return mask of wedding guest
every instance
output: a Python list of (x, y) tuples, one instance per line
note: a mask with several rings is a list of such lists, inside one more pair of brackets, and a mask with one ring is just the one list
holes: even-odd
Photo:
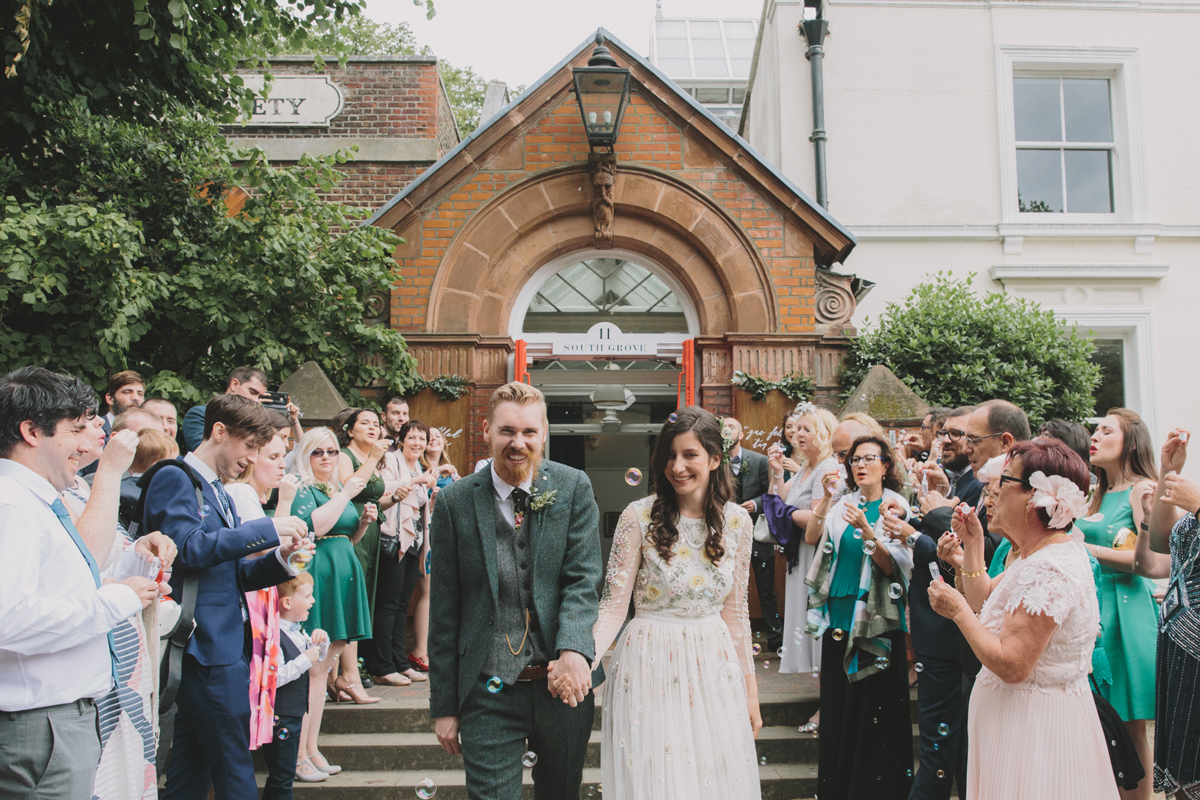
[[(299, 452), (295, 466), (300, 485), (292, 512), (304, 521), (316, 538), (316, 548), (309, 570), (313, 575), (316, 602), (307, 622), (309, 629), (321, 628), (327, 632), (332, 643), (328, 657), (319, 670), (322, 675), (331, 675), (340, 662), (341, 674), (333, 677), (333, 695), (336, 700), (351, 699), (357, 704), (371, 704), (381, 700), (365, 694), (357, 669), (357, 658), (347, 663), (340, 659), (348, 643), (368, 638), (371, 630), (369, 606), (361, 564), (354, 550), (354, 544), (361, 539), (374, 519), (375, 505), (365, 506), (361, 516), (351, 501), (364, 487), (363, 479), (352, 476), (343, 484), (339, 481), (336, 467), (340, 454), (333, 432), (327, 428), (315, 428), (307, 431), (297, 448)], [(310, 724), (301, 748), (300, 758), (313, 758), (317, 751), (321, 705), (317, 687), (310, 698)], [(327, 760), (319, 757), (312, 763), (327, 765)]]
[(1154, 586), (1149, 580), (1134, 574), (1135, 541), (1144, 517), (1142, 498), (1149, 492), (1152, 496), (1157, 475), (1148, 428), (1135, 411), (1115, 407), (1100, 421), (1091, 439), (1091, 463), (1100, 478), (1086, 517), (1076, 524), (1084, 533), (1088, 551), (1100, 562), (1102, 577), (1102, 644), (1111, 665), (1113, 683), (1101, 692), (1125, 722), (1147, 774), (1135, 792), (1126, 793), (1126, 800), (1148, 800), (1152, 793), (1153, 755), (1147, 735), (1147, 722), (1155, 717), (1155, 654), (1157, 635), (1157, 606), (1153, 598)]
[(970, 708), (967, 795), (973, 800), (1048, 800), (1066, 797), (1116, 800), (1118, 795), (1103, 731), (1087, 682), (1092, 650), (1100, 627), (1099, 608), (1086, 551), (1070, 535), (1072, 523), (1086, 513), (1085, 493), (1089, 484), (1086, 465), (1064, 443), (1045, 439), (1014, 444), (1000, 480), (991, 529), (1002, 531), (1022, 553), (999, 578), (989, 579), (984, 559), (983, 530), (974, 509), (959, 507), (953, 515), (954, 532), (964, 543), (962, 579), (968, 595), (986, 597), (978, 619), (963, 595), (941, 580), (930, 583), (929, 596), (934, 610), (955, 622), (983, 665), (975, 684)]
[(1169, 554), (1171, 559), (1170, 580), (1162, 606), (1157, 655), (1157, 700), (1156, 704), (1154, 790), (1175, 796), (1175, 800), (1189, 800), (1200, 793), (1200, 726), (1200, 618), (1200, 486), (1179, 475), (1186, 461), (1189, 431), (1177, 428), (1169, 434), (1161, 452), (1160, 467), (1162, 478), (1156, 490), (1156, 498), (1148, 530), (1138, 537), (1134, 559), (1143, 564), (1151, 553)]
[[(408, 662), (411, 668), (423, 673), (428, 671), (428, 636), (430, 595), (429, 578), (432, 555), (430, 548), (431, 536), (426, 536), (418, 564), (419, 568), (415, 594), (412, 601), (415, 642), (413, 649), (408, 656)], [(449, 460), (446, 451), (448, 444), (442, 430), (432, 426), (429, 431), (429, 441), (421, 461), (423, 467), (437, 476), (436, 485), (431, 492), (431, 504), (435, 501), (439, 492), (458, 479), (457, 469)]]
[[(822, 477), (839, 468), (829, 441), (838, 422), (831, 412), (806, 403), (798, 406), (794, 421), (794, 452), (799, 458), (798, 469), (789, 486), (784, 483), (784, 459), (781, 448), (769, 453), (771, 493), (785, 498), (785, 503), (799, 510), (793, 512), (784, 553), (788, 567), (785, 593), (786, 601), (783, 627), (785, 647), (779, 666), (779, 673), (819, 673), (821, 661), (821, 641), (804, 635), (807, 610), (807, 590), (805, 579), (816, 552), (815, 547), (803, 541), (803, 532), (814, 513), (811, 509), (817, 504)], [(819, 729), (819, 710), (798, 729), (802, 732), (814, 733)]]
[[(92, 797), (101, 750), (95, 703), (113, 689), (115, 669), (111, 631), (159, 598), (159, 583), (141, 576), (102, 585), (96, 556), (105, 557), (113, 541), (86, 544), (58, 495), (73, 482), (80, 462), (94, 446), (85, 432), (95, 417), (96, 398), (93, 390), (77, 378), (27, 366), (0, 377), (0, 574), (0, 753), (0, 796), (79, 800)], [(114, 485), (111, 502), (114, 525), (118, 490)], [(112, 477), (116, 485), (123, 468)]]
[(143, 428), (136, 433), (136, 453), (127, 471), (121, 480), (118, 522), (127, 529), (134, 522), (137, 504), (142, 495), (142, 488), (137, 485), (139, 478), (155, 464), (162, 460), (175, 459), (179, 454), (179, 447), (174, 439), (154, 428)]
[(178, 433), (178, 413), (174, 404), (170, 401), (163, 398), (155, 397), (146, 399), (141, 403), (141, 408), (160, 417), (163, 421), (165, 432), (174, 440)]
[[(655, 494), (627, 505), (617, 525), (594, 635), (597, 654), (603, 654), (615, 639), (601, 728), (601, 781), (607, 796), (626, 799), (674, 796), (707, 800), (756, 800), (761, 796), (754, 740), (761, 725), (747, 602), (753, 531), (748, 512), (735, 501), (730, 471), (722, 459), (722, 422), (702, 408), (682, 408), (659, 432), (651, 459)], [(624, 625), (631, 599), (636, 611), (632, 621)]]
[(905, 606), (913, 559), (904, 544), (882, 535), (880, 509), (884, 501), (906, 516), (910, 507), (898, 491), (904, 486), (895, 453), (885, 437), (864, 436), (851, 443), (846, 459), (848, 492), (834, 504), (835, 485), (842, 479), (836, 470), (821, 476), (823, 495), (807, 524), (805, 542), (817, 546), (819, 560), (809, 572), (808, 634), (822, 639), (820, 705), (823, 712), (818, 753), (818, 794), (823, 800), (907, 798), (912, 780), (912, 737), (905, 635)]
[(393, 504), (386, 512), (381, 528), (379, 570), (372, 630), (372, 646), (365, 654), (365, 664), (378, 683), (404, 687), (415, 681), (427, 681), (427, 676), (409, 665), (406, 643), (407, 613), (410, 599), (417, 583), (420, 559), (428, 536), (429, 496), (437, 480), (432, 472), (422, 473), (420, 462), (425, 450), (429, 428), (419, 420), (411, 420), (400, 427), (400, 449), (386, 455), (382, 475)]

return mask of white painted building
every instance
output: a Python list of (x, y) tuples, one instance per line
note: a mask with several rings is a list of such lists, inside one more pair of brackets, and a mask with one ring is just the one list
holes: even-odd
[[(827, 0), (819, 12), (830, 28), (824, 42), (824, 108), (827, 142), (828, 210), (859, 239), (842, 270), (878, 284), (858, 306), (853, 323), (860, 327), (932, 272), (977, 273), (976, 288), (1025, 296), (1094, 332), (1108, 377), (1099, 395), (1099, 410), (1122, 403), (1145, 417), (1158, 448), (1166, 432), (1179, 424), (1200, 432), (1200, 222), (1200, 3), (1190, 0)], [(815, 198), (811, 74), (801, 22), (818, 14), (802, 0), (765, 0), (741, 133), (761, 154)], [(1187, 472), (1200, 475), (1200, 455)]]

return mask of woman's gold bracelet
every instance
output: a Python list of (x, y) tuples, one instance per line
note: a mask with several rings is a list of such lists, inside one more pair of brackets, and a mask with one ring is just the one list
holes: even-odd
[(986, 568), (971, 572), (969, 571), (963, 571), (960, 573), (963, 578), (974, 578), (982, 576), (987, 573), (987, 569)]

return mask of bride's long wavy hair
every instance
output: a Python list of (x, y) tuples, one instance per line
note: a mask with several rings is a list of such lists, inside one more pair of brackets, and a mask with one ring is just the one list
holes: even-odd
[(679, 435), (689, 432), (694, 433), (707, 454), (720, 460), (718, 467), (710, 473), (704, 512), (704, 519), (708, 534), (704, 545), (705, 555), (716, 565), (725, 554), (722, 538), (725, 505), (733, 498), (733, 484), (730, 468), (723, 458), (723, 446), (720, 420), (711, 413), (701, 408), (693, 406), (678, 410), (675, 421), (666, 423), (659, 433), (651, 459), (651, 467), (656, 495), (651, 510), (648, 536), (664, 561), (670, 562), (673, 547), (679, 537), (678, 524), (680, 513), (676, 493), (666, 475), (667, 466), (672, 454), (674, 440)]

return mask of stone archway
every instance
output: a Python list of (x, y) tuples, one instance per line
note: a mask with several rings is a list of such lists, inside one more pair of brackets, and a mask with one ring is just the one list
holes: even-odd
[[(591, 179), (586, 167), (574, 166), (538, 174), (485, 204), (455, 238), (443, 258), (430, 292), (426, 331), (435, 334), (471, 332), (486, 336), (506, 336), (518, 291), (544, 264), (563, 255), (595, 248)], [(698, 313), (702, 336), (721, 336), (730, 333), (767, 333), (777, 331), (778, 313), (770, 276), (748, 232), (705, 195), (661, 172), (622, 166), (615, 181), (612, 247), (645, 255), (670, 271), (688, 294)]]

